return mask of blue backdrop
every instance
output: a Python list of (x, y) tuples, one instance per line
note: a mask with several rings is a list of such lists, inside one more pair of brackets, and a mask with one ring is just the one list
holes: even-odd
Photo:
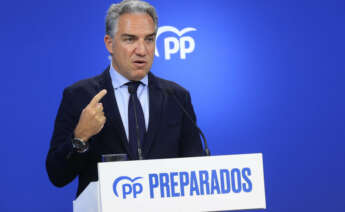
[[(251, 153), (262, 152), (264, 157), (265, 182), (268, 211), (280, 212), (329, 211), (345, 211), (344, 195), (345, 183), (345, 102), (344, 98), (345, 84), (345, 0), (314, 1), (224, 0), (201, 1), (197, 0), (164, 1), (152, 0), (148, 2), (156, 6), (159, 17), (159, 26), (173, 26), (179, 31), (188, 27), (196, 29), (180, 36), (172, 32), (164, 32), (157, 38), (157, 49), (160, 55), (156, 57), (152, 70), (157, 75), (178, 82), (190, 91), (200, 126), (208, 138), (211, 151), (215, 155)], [(4, 163), (1, 169), (0, 179), (2, 191), (0, 197), (0, 211), (72, 211), (72, 203), (76, 190), (76, 182), (62, 188), (56, 188), (49, 182), (45, 169), (45, 161), (57, 109), (61, 99), (63, 88), (78, 80), (98, 74), (108, 65), (108, 55), (103, 42), (105, 13), (112, 1), (66, 1), (20, 0), (3, 2), (0, 10), (1, 36), (0, 42), (1, 74), (1, 134), (0, 161)], [(165, 55), (175, 48), (170, 60), (166, 60)], [(181, 59), (181, 52), (186, 52), (186, 59)]]

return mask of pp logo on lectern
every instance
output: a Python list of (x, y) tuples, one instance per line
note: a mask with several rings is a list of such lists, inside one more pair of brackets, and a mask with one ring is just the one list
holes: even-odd
[(119, 193), (122, 194), (122, 198), (125, 199), (128, 197), (137, 198), (138, 194), (142, 193), (143, 189), (143, 187), (141, 183), (135, 182), (137, 181), (141, 179), (142, 179), (142, 177), (138, 177), (131, 179), (130, 177), (126, 176), (122, 176), (120, 177), (119, 177), (114, 180), (113, 187), (114, 194), (118, 197), (119, 197)]
[[(147, 177), (139, 177), (131, 178), (127, 176), (121, 176), (114, 179), (113, 186), (113, 191), (116, 197), (124, 199), (136, 199), (140, 193), (144, 197), (149, 195), (149, 199), (156, 199), (167, 198), (200, 196), (213, 195), (235, 194), (248, 193), (252, 192), (254, 185), (251, 179), (252, 172), (250, 168), (246, 167), (241, 168), (202, 170), (182, 170), (178, 172), (170, 172), (148, 173)], [(142, 181), (146, 181), (145, 187), (144, 189), (143, 187)]]
[[(174, 27), (172, 26), (163, 26), (159, 28), (157, 32), (156, 39), (158, 41), (158, 37), (162, 34), (166, 32), (172, 32), (179, 36), (177, 38), (172, 36), (170, 37), (166, 37), (164, 40), (164, 54), (165, 60), (169, 60), (171, 59), (171, 55), (180, 52), (180, 59), (186, 59), (186, 55), (193, 52), (195, 48), (195, 42), (193, 38), (189, 36), (182, 36), (185, 34), (192, 31), (196, 31), (196, 29), (191, 27), (187, 27), (183, 29), (180, 31)], [(158, 50), (156, 46), (155, 52), (155, 56), (157, 57), (161, 56), (160, 55)]]

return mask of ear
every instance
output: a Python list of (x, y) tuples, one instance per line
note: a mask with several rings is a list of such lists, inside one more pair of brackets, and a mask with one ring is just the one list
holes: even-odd
[(113, 52), (112, 48), (113, 44), (113, 40), (109, 35), (105, 35), (104, 40), (105, 46), (110, 54), (114, 53)]

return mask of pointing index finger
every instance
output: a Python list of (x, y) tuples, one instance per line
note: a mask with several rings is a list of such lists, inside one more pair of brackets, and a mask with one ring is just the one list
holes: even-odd
[(92, 100), (90, 101), (90, 105), (94, 106), (98, 103), (99, 103), (100, 100), (106, 95), (107, 91), (108, 90), (104, 89), (102, 90), (94, 96)]

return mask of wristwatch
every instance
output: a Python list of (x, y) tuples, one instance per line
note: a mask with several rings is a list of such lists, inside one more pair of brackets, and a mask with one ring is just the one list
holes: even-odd
[(77, 138), (73, 138), (72, 141), (72, 145), (74, 150), (79, 153), (83, 153), (87, 151), (89, 147), (88, 142), (85, 142), (81, 139)]

